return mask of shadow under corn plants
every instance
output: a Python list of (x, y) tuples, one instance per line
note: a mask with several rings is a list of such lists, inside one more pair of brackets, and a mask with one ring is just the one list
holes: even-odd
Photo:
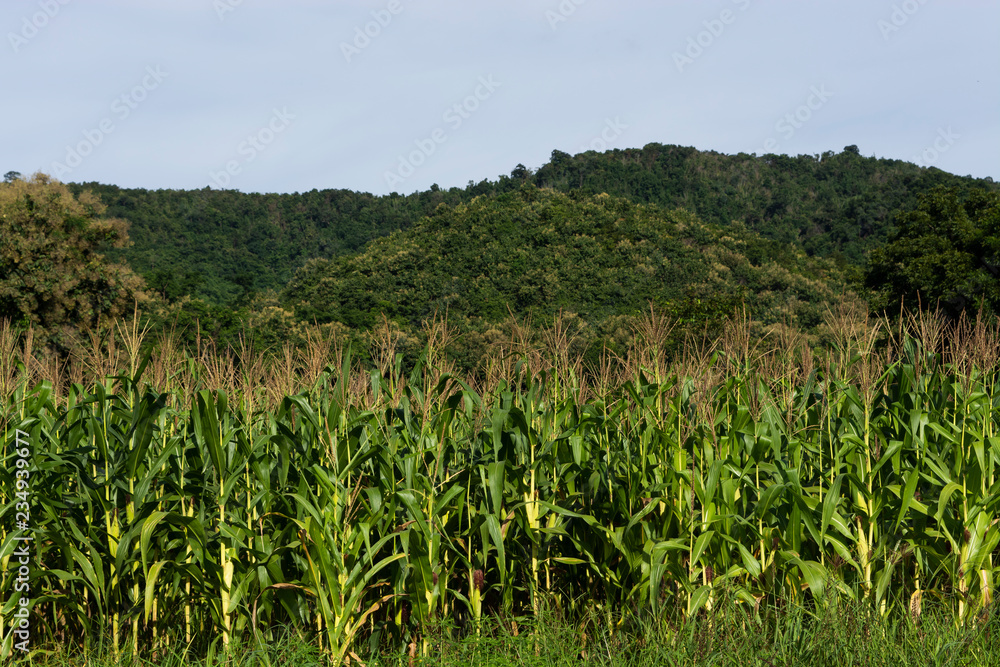
[(948, 607), (925, 606), (920, 618), (899, 614), (881, 615), (872, 604), (840, 598), (805, 605), (773, 603), (755, 611), (744, 605), (726, 604), (710, 613), (684, 622), (672, 639), (650, 627), (648, 633), (660, 640), (647, 643), (634, 657), (632, 664), (767, 666), (801, 665), (815, 667), (925, 665), (994, 665), (1000, 658), (1000, 621), (995, 606), (984, 613), (977, 624), (957, 625), (952, 611)]
[(370, 658), (369, 665), (447, 667), (462, 665), (519, 666), (547, 666), (576, 665), (654, 667), (664, 666), (808, 667), (986, 666), (1000, 664), (1000, 610), (995, 606), (984, 612), (977, 625), (957, 626), (948, 608), (927, 606), (919, 619), (903, 616), (884, 617), (870, 604), (840, 600), (827, 606), (773, 605), (754, 610), (729, 598), (713, 610), (688, 620), (683, 609), (655, 618), (630, 612), (610, 623), (571, 622), (556, 613), (545, 613), (516, 627), (516, 635), (509, 623), (489, 622), (481, 635), (437, 642), (429, 655), (422, 656), (403, 651), (381, 653)]

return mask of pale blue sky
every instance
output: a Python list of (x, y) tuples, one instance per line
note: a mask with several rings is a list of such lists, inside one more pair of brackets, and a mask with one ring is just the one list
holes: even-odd
[(856, 143), (863, 154), (922, 162), (961, 175), (1000, 177), (1000, 3), (995, 0), (716, 0), (708, 2), (654, 2), (650, 0), (475, 0), (463, 2), (402, 0), (147, 0), (4, 0), (0, 5), (0, 171), (48, 172), (66, 181), (97, 181), (129, 187), (189, 189), (224, 185), (247, 192), (290, 192), (329, 188), (408, 193), (437, 183), (446, 188), (507, 173), (519, 162), (535, 170), (557, 149), (574, 154), (586, 148), (628, 148), (656, 142), (724, 152), (814, 154)]

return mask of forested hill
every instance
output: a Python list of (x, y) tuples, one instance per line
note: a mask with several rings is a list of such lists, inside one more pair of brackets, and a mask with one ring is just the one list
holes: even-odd
[(868, 251), (886, 241), (896, 210), (916, 207), (917, 195), (937, 186), (1000, 188), (992, 179), (962, 178), (934, 168), (923, 168), (909, 162), (862, 157), (854, 145), (839, 153), (828, 152), (817, 156), (766, 155), (758, 157), (742, 153), (734, 156), (682, 147), (651, 144), (641, 149), (616, 150), (603, 153), (589, 152), (575, 156), (555, 151), (550, 161), (532, 177), (535, 184), (563, 190), (575, 188), (587, 193), (605, 192), (638, 201), (688, 209), (707, 222), (724, 225), (735, 219), (769, 239), (800, 244), (809, 254), (840, 258), (851, 264), (862, 264)]
[[(147, 280), (148, 288), (170, 301), (189, 294), (219, 305), (244, 300), (253, 292), (283, 287), (301, 265), (313, 257), (333, 257), (358, 251), (371, 240), (407, 227), (444, 201), (444, 192), (427, 192), (414, 195), (380, 197), (343, 190), (312, 191), (300, 194), (246, 194), (231, 190), (159, 190), (127, 189), (95, 183), (70, 184), (75, 193), (90, 189), (108, 206), (106, 216), (128, 220), (132, 246), (122, 249), (107, 248), (106, 253), (112, 259), (123, 259)], [(450, 198), (457, 204), (457, 193)]]
[(298, 268), (311, 258), (330, 258), (357, 252), (374, 239), (411, 226), (442, 203), (454, 206), (480, 195), (509, 193), (526, 184), (588, 194), (607, 193), (642, 203), (654, 203), (668, 209), (684, 207), (708, 223), (725, 226), (736, 220), (770, 240), (798, 244), (808, 253), (856, 265), (863, 264), (866, 252), (886, 241), (896, 210), (915, 207), (917, 195), (937, 185), (999, 189), (993, 181), (962, 177), (900, 161), (865, 158), (853, 147), (820, 156), (726, 155), (686, 147), (651, 144), (643, 148), (571, 155), (554, 150), (550, 161), (535, 172), (519, 165), (508, 175), (446, 190), (436, 188), (408, 195), (377, 196), (342, 190), (326, 190), (295, 194), (248, 194), (208, 189), (190, 191), (127, 189), (93, 183), (72, 184), (73, 191), (92, 190), (108, 207), (108, 215), (130, 221), (133, 246), (107, 253), (113, 258), (126, 260), (160, 295), (170, 300), (190, 294), (220, 305), (246, 300), (252, 292), (283, 287)]
[(616, 317), (641, 313), (652, 302), (669, 311), (703, 320), (717, 310), (727, 314), (744, 298), (762, 322), (789, 322), (808, 328), (817, 325), (824, 310), (845, 288), (830, 261), (807, 257), (802, 250), (769, 241), (739, 225), (724, 228), (706, 224), (685, 210), (668, 210), (606, 195), (566, 194), (525, 184), (512, 193), (481, 197), (454, 207), (443, 205), (412, 228), (375, 241), (360, 255), (308, 262), (283, 292), (283, 300), (302, 320), (338, 321), (357, 329), (372, 327), (382, 315), (417, 328), (422, 321), (446, 312), (458, 329), (483, 331), (508, 317), (508, 312), (537, 315), (544, 323), (561, 310), (577, 315), (596, 339), (603, 338)]

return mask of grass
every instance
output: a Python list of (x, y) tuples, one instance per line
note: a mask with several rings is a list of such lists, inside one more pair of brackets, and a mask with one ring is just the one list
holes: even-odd
[[(564, 667), (587, 665), (606, 667), (710, 667), (879, 667), (930, 667), (989, 666), (1000, 664), (1000, 614), (993, 608), (976, 626), (957, 627), (947, 609), (926, 608), (918, 623), (906, 618), (884, 618), (866, 604), (839, 604), (821, 609), (793, 606), (765, 608), (749, 614), (743, 606), (722, 604), (711, 614), (685, 621), (684, 617), (654, 620), (647, 615), (626, 614), (609, 625), (596, 617), (572, 624), (557, 613), (545, 611), (537, 620), (523, 619), (517, 624), (490, 619), (480, 634), (451, 639), (443, 629), (432, 638), (432, 648), (425, 657), (407, 648), (376, 651), (358, 664), (382, 667), (509, 667)], [(85, 656), (56, 650), (35, 657), (34, 662), (47, 667), (148, 667), (309, 667), (329, 664), (314, 643), (290, 631), (262, 649), (235, 645), (227, 652), (215, 651), (202, 658), (171, 650), (148, 660), (125, 655), (116, 659), (111, 651), (98, 649)]]

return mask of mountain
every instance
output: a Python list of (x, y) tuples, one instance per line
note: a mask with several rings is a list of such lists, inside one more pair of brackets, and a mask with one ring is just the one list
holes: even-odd
[(724, 225), (734, 220), (772, 240), (800, 245), (811, 255), (831, 257), (856, 266), (863, 264), (868, 251), (884, 243), (893, 226), (893, 215), (901, 208), (915, 208), (918, 195), (937, 186), (1000, 189), (991, 179), (962, 178), (934, 168), (925, 168), (903, 161), (861, 157), (856, 146), (849, 146), (839, 153), (827, 152), (821, 155), (727, 155), (684, 147), (650, 144), (643, 148), (585, 153), (574, 156), (558, 152), (533, 176), (533, 183), (562, 190), (577, 189), (588, 194), (600, 192), (626, 197), (635, 201), (689, 209), (707, 222)]
[(410, 225), (445, 200), (445, 193), (428, 192), (407, 197), (395, 196), (380, 197), (343, 190), (312, 191), (300, 194), (246, 194), (231, 190), (161, 190), (127, 189), (96, 183), (69, 184), (75, 194), (90, 189), (107, 207), (107, 216), (128, 220), (132, 246), (122, 249), (106, 248), (108, 258), (124, 261), (146, 278), (151, 290), (172, 301), (188, 294), (221, 306), (243, 299), (253, 292), (282, 288), (301, 265), (313, 257), (333, 257), (358, 251), (370, 241)]
[(785, 322), (807, 330), (819, 324), (825, 309), (847, 290), (840, 271), (828, 260), (808, 257), (801, 248), (768, 240), (738, 224), (723, 226), (707, 224), (688, 211), (635, 203), (620, 197), (559, 192), (525, 183), (515, 191), (478, 197), (455, 206), (442, 205), (412, 227), (373, 241), (359, 254), (308, 262), (281, 293), (282, 304), (307, 321), (338, 322), (356, 330), (374, 328), (383, 314), (407, 332), (417, 332), (424, 321), (445, 314), (459, 332), (482, 335), (508, 318), (510, 312), (548, 324), (560, 311), (578, 322), (578, 335), (595, 345), (608, 341), (621, 317), (648, 311), (650, 303), (698, 326), (729, 314), (744, 299), (763, 324)]
[(316, 258), (330, 259), (357, 252), (373, 240), (412, 226), (442, 203), (453, 207), (482, 195), (497, 195), (517, 191), (525, 184), (590, 195), (605, 193), (669, 209), (686, 208), (706, 223), (725, 227), (736, 221), (765, 238), (799, 247), (812, 256), (832, 258), (842, 266), (862, 266), (868, 251), (884, 242), (893, 228), (893, 215), (898, 209), (915, 207), (917, 195), (935, 186), (1000, 188), (992, 180), (961, 177), (899, 161), (861, 157), (856, 147), (818, 156), (726, 155), (687, 147), (651, 144), (643, 148), (571, 155), (554, 150), (550, 161), (534, 172), (519, 165), (508, 175), (445, 190), (436, 187), (409, 195), (376, 196), (339, 189), (290, 194), (253, 194), (207, 189), (191, 191), (128, 189), (94, 183), (70, 184), (75, 193), (88, 188), (101, 198), (111, 216), (129, 220), (132, 247), (106, 252), (113, 259), (123, 259), (148, 280), (151, 289), (170, 301), (189, 294), (215, 304), (245, 303), (254, 292), (281, 289), (304, 262)]

